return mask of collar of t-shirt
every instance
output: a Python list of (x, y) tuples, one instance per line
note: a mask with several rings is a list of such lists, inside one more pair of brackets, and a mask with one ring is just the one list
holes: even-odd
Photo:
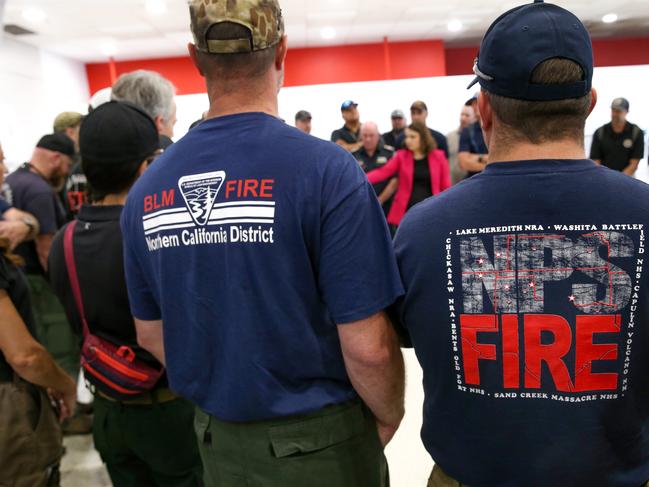
[(628, 133), (632, 132), (632, 126), (627, 120), (623, 129), (621, 132), (617, 132), (613, 129), (613, 125), (612, 122), (608, 123), (607, 125), (609, 133), (614, 137), (621, 137)]
[(523, 174), (546, 173), (569, 172), (576, 172), (596, 169), (598, 167), (592, 160), (554, 159), (544, 159), (540, 160), (533, 160), (505, 162), (493, 162), (488, 164), (482, 173), (487, 176), (506, 174)]
[(87, 222), (98, 222), (119, 221), (124, 207), (121, 205), (85, 205), (81, 207), (78, 217), (79, 220)]

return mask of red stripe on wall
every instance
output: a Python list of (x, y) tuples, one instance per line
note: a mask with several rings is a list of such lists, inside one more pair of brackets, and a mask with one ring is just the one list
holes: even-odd
[[(405, 79), (451, 75), (462, 75), (471, 74), (474, 60), (478, 51), (477, 47), (445, 48), (441, 40), (429, 40), (412, 42), (384, 43), (297, 49), (289, 49), (286, 67), (285, 86), (296, 86), (333, 83), (373, 81), (388, 79)], [(171, 58), (116, 62), (114, 68), (117, 76), (138, 69), (146, 69), (156, 71), (172, 81), (177, 88), (179, 95), (205, 93), (204, 81), (187, 56)], [(593, 40), (595, 63), (597, 67), (649, 64), (649, 37), (645, 38), (607, 39)], [(112, 85), (109, 63), (86, 64), (90, 93)]]
[[(412, 42), (368, 44), (314, 48), (289, 49), (286, 63), (285, 86), (298, 86), (318, 84), (371, 81), (386, 79), (402, 79), (441, 76), (446, 76), (445, 54), (443, 42), (438, 40)], [(138, 69), (144, 69), (156, 71), (173, 82), (180, 95), (192, 94), (205, 92), (204, 81), (194, 67), (189, 57), (170, 58), (115, 62), (116, 76)], [(91, 93), (111, 85), (110, 71), (107, 63), (85, 65), (87, 72)]]
[[(595, 66), (598, 67), (642, 65), (649, 64), (649, 38), (623, 38), (619, 39), (593, 39), (593, 46)], [(463, 75), (472, 74), (473, 63), (479, 48), (478, 47), (446, 48), (446, 63), (448, 75)]]

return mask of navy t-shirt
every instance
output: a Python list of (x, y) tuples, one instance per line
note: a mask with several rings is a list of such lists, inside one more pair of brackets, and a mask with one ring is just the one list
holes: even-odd
[[(38, 220), (41, 235), (55, 234), (59, 228), (66, 223), (66, 215), (59, 199), (51, 185), (41, 176), (31, 171), (28, 165), (24, 165), (5, 178), (11, 190), (12, 205), (16, 208), (31, 214)], [(16, 249), (16, 253), (20, 255), (25, 261), (25, 271), (29, 274), (44, 274), (44, 270), (40, 263), (34, 241), (20, 244)]]
[(246, 113), (206, 120), (170, 148), (148, 170), (132, 190), (122, 216), (126, 273), (132, 310), (139, 320), (163, 320), (168, 374), (171, 388), (223, 421), (251, 421), (307, 413), (357, 397), (345, 370), (336, 324), (350, 323), (370, 316), (392, 304), (403, 291), (384, 216), (373, 189), (354, 158), (342, 148), (307, 135), (264, 113)]
[(406, 293), (396, 310), (401, 323), (407, 329), (424, 372), (425, 401), (422, 440), (435, 462), (451, 476), (473, 487), (638, 487), (649, 479), (649, 295), (645, 232), (649, 226), (649, 185), (583, 160), (550, 160), (489, 164), (483, 173), (413, 208), (403, 220), (394, 243)]
[(2, 198), (0, 198), (0, 215), (2, 215), (8, 210), (11, 208), (11, 205), (8, 203)]

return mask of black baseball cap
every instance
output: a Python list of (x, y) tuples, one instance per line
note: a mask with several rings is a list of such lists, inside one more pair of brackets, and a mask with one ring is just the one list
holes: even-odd
[(352, 100), (347, 100), (343, 102), (341, 106), (341, 111), (344, 111), (349, 109), (353, 107), (357, 107), (358, 105), (357, 103)]
[(309, 111), (303, 110), (301, 110), (296, 113), (295, 118), (296, 121), (308, 121), (312, 120), (312, 116)]
[(89, 160), (94, 163), (121, 164), (143, 161), (161, 147), (156, 125), (148, 114), (133, 104), (126, 102), (111, 101), (101, 105), (95, 109), (85, 118), (80, 131), (80, 150), (82, 159)]
[[(584, 97), (592, 90), (593, 56), (591, 38), (584, 25), (574, 14), (556, 5), (545, 3), (541, 0), (535, 0), (534, 3), (517, 7), (501, 15), (490, 27), (483, 38), (478, 56), (475, 61), (474, 72), (477, 77), (468, 88), (478, 83), (487, 91), (504, 97), (532, 101), (549, 101)], [(578, 64), (584, 71), (584, 79), (574, 83), (551, 85), (536, 84), (531, 82), (532, 73), (541, 63), (554, 58), (568, 59)]]
[(66, 135), (62, 133), (55, 133), (43, 136), (37, 143), (36, 147), (52, 151), (61, 153), (70, 157), (75, 157), (75, 149), (74, 142)]
[(620, 97), (613, 100), (612, 105), (611, 103), (611, 108), (617, 110), (629, 111), (630, 107), (630, 104), (628, 100), (624, 98)]

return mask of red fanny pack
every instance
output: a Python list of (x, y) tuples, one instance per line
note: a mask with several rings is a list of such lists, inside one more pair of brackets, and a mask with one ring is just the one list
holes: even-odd
[(74, 231), (77, 221), (75, 220), (67, 226), (64, 235), (64, 251), (67, 270), (77, 309), (82, 322), (84, 340), (81, 352), (81, 365), (85, 373), (85, 377), (96, 389), (110, 397), (120, 400), (128, 400), (153, 389), (164, 372), (164, 367), (157, 368), (138, 358), (135, 353), (130, 347), (117, 344), (91, 333), (87, 324), (78, 277), (73, 247)]

